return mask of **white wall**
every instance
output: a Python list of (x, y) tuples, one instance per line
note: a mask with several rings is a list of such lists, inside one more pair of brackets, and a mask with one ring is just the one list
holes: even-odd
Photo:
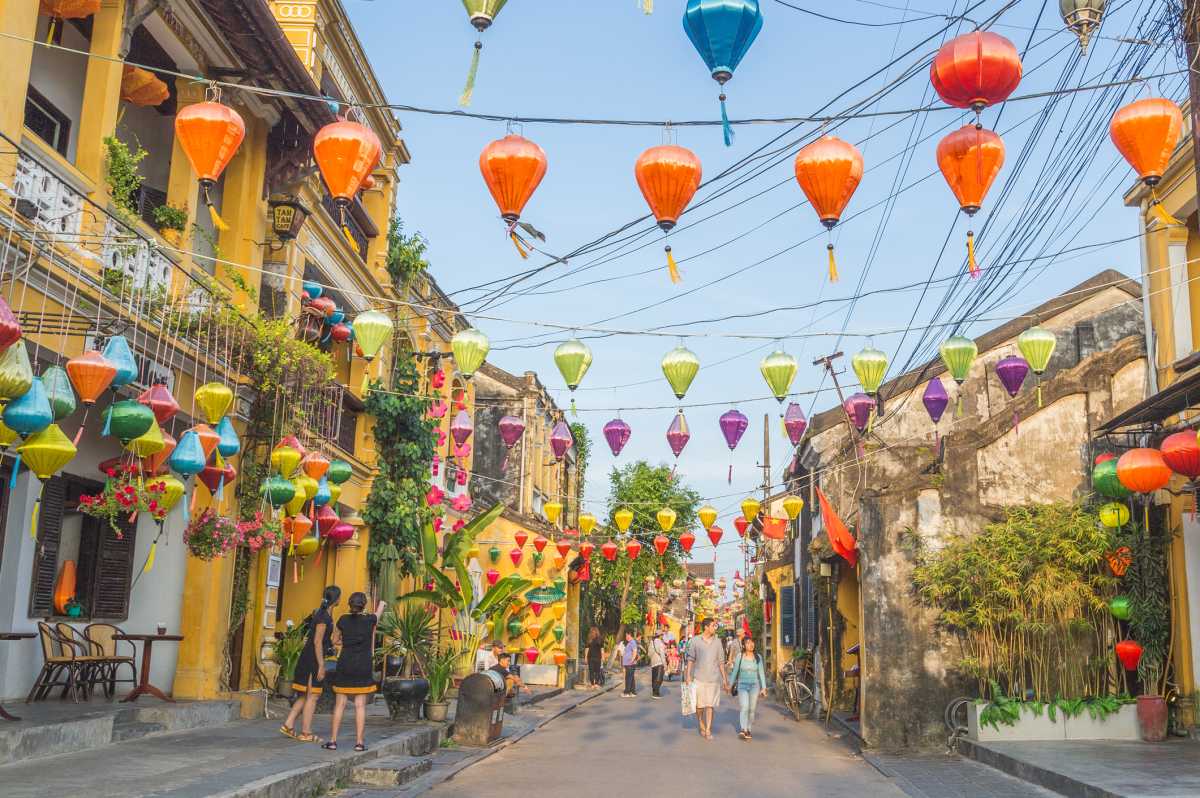
[[(87, 59), (83, 56), (43, 47), (34, 47), (30, 80), (31, 84), (63, 113), (72, 120), (67, 159), (73, 163), (75, 159), (79, 124), (83, 101)], [(63, 30), (62, 43), (64, 47), (86, 51), (90, 50), (90, 44), (73, 25), (68, 23)], [(40, 17), (38, 25), (38, 39), (44, 41), (48, 31), (48, 17)]]

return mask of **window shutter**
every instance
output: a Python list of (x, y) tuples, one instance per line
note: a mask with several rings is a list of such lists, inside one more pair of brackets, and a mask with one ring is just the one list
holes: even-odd
[(136, 525), (121, 523), (123, 537), (118, 537), (112, 529), (106, 526), (102, 528), (98, 549), (93, 604), (89, 609), (91, 617), (106, 620), (122, 621), (128, 618), (129, 597), (133, 563), (133, 555), (136, 536)]
[(29, 613), (30, 618), (47, 617), (53, 615), (53, 595), (57, 577), (58, 557), (66, 488), (66, 482), (61, 476), (55, 476), (44, 484), (39, 511), (38, 535), (36, 544)]

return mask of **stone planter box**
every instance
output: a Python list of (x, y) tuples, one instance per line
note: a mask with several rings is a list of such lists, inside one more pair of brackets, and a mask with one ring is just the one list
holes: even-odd
[(555, 665), (526, 664), (521, 666), (520, 673), (522, 681), (529, 685), (557, 687), (559, 668)]
[(1086, 711), (1074, 718), (1067, 718), (1059, 711), (1054, 722), (1050, 720), (1047, 710), (1040, 717), (1031, 711), (1023, 711), (1018, 722), (1011, 726), (1001, 725), (997, 728), (980, 724), (979, 715), (986, 706), (972, 703), (968, 707), (968, 739), (978, 742), (1077, 740), (1139, 740), (1140, 736), (1137, 722), (1136, 705), (1130, 704), (1122, 706), (1117, 712), (1102, 720), (1093, 719)]

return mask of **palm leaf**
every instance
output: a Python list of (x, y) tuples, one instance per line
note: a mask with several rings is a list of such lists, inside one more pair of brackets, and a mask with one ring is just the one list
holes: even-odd
[(422, 554), (424, 562), (427, 566), (433, 566), (437, 561), (437, 541), (435, 532), (432, 523), (428, 523), (423, 527), (421, 538)]

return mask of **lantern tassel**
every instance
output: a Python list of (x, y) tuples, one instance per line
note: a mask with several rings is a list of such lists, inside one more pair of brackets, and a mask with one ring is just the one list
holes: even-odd
[(470, 106), (472, 99), (479, 67), (482, 47), (482, 42), (478, 40), (474, 45), (474, 49), (464, 89), (458, 101), (459, 106), (465, 108)]
[(519, 237), (515, 232), (515, 230), (510, 230), (509, 235), (512, 242), (520, 255), (523, 259), (528, 259), (529, 255), (526, 249), (523, 245)]
[(223, 490), (225, 481), (223, 473), (219, 480), (217, 490), (215, 496), (217, 503), (220, 503), (223, 499)]
[(31, 538), (36, 541), (37, 537), (37, 529), (39, 517), (40, 506), (42, 498), (40, 492), (39, 495), (35, 501), (31, 515), (31, 525), (30, 529), (31, 533)]
[(829, 279), (831, 283), (838, 282), (839, 276), (835, 256), (834, 245), (831, 243), (827, 245), (828, 259), (828, 269)]
[(16, 455), (10, 477), (9, 486), (10, 492), (16, 489), (17, 480), (20, 468), (21, 460), (21, 454), (19, 451)]
[(46, 42), (46, 44), (53, 44), (58, 18), (54, 16), (50, 17)]
[(208, 197), (206, 192), (206, 203), (213, 226), (219, 231), (224, 232), (230, 229), (227, 223), (222, 219), (213, 203)]
[(293, 560), (293, 583), (299, 583), (299, 567), (298, 560)]
[(962, 416), (963, 409), (961, 391), (956, 398), (956, 407), (955, 414), (957, 418)]
[(968, 267), (971, 279), (979, 278), (980, 270), (977, 263), (975, 254), (974, 237), (973, 231), (968, 231), (967, 238)]
[(1153, 217), (1165, 226), (1181, 226), (1182, 222), (1168, 213), (1162, 205), (1160, 200), (1155, 197), (1152, 202), (1150, 210)]
[(1014, 433), (1019, 436), (1019, 416), (1018, 412), (1014, 408), (1013, 415), (1013, 423)]
[(288, 556), (295, 556), (295, 542), (294, 537), (290, 537), (290, 541), (288, 551)]
[(105, 414), (104, 426), (103, 426), (101, 435), (104, 437), (110, 435), (111, 413), (111, 406)]
[(1039, 409), (1043, 407), (1043, 402), (1042, 387), (1040, 383), (1040, 377), (1036, 386), (1037, 405)]
[(672, 283), (677, 284), (681, 282), (681, 274), (673, 255), (672, 249), (669, 245), (665, 247), (669, 277)]
[(152, 569), (155, 561), (157, 544), (157, 540), (152, 542), (152, 543), (144, 566), (141, 573), (149, 573)]
[(318, 549), (316, 556), (314, 560), (314, 565), (319, 564), (322, 558), (324, 552), (325, 546), (321, 545)]
[(732, 475), (733, 465), (731, 460), (728, 469), (727, 484), (732, 484)]
[(722, 126), (724, 142), (725, 146), (731, 146), (734, 136), (734, 132), (730, 124), (727, 113), (726, 102), (727, 96), (723, 93), (719, 96), (720, 102)]
[(578, 416), (575, 399), (573, 394), (571, 398), (570, 409), (571, 414), (574, 418)]

